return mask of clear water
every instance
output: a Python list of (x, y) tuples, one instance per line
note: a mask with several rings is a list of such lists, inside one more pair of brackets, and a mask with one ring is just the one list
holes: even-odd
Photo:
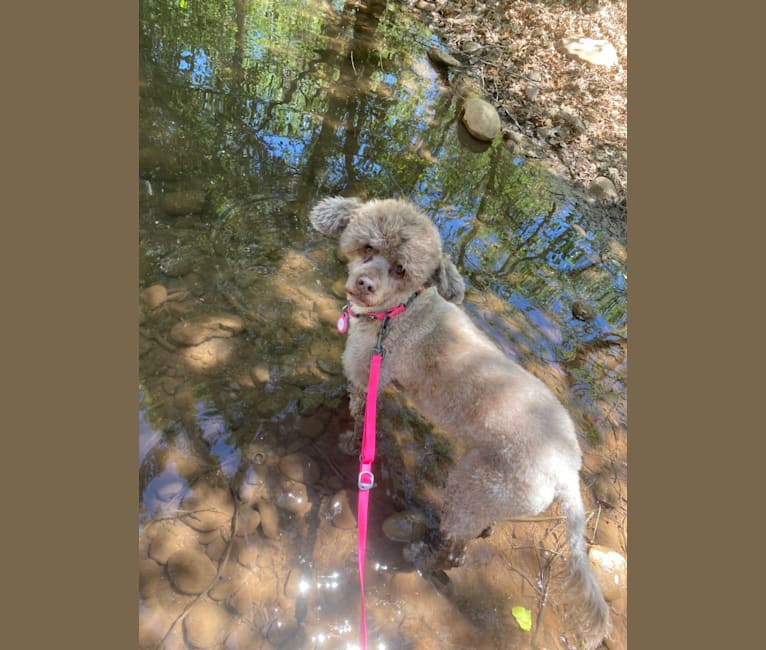
[[(356, 459), (343, 451), (350, 424), (340, 361), (343, 341), (333, 328), (342, 302), (343, 265), (335, 256), (333, 243), (312, 231), (306, 215), (317, 199), (341, 193), (370, 197), (406, 196), (432, 217), (467, 283), (466, 309), (506, 352), (549, 384), (577, 419), (585, 449), (596, 449), (626, 423), (626, 244), (597, 232), (582, 202), (550, 173), (513, 155), (500, 139), (482, 152), (472, 152), (456, 122), (459, 102), (424, 53), (437, 42), (426, 28), (392, 2), (242, 1), (141, 1), (140, 46), (140, 291), (161, 284), (167, 297), (158, 307), (142, 306), (140, 330), (140, 457), (141, 647), (187, 647), (207, 633), (212, 647), (353, 647), (358, 637), (358, 588), (355, 559), (356, 531), (336, 522), (339, 494), (355, 485)], [(493, 598), (458, 576), (455, 597), (433, 596), (401, 558), (401, 545), (386, 539), (379, 526), (394, 511), (421, 506), (440, 482), (454, 451), (393, 397), (381, 417), (391, 434), (378, 447), (382, 488), (374, 491), (368, 555), (373, 569), (368, 589), (371, 647), (504, 647), (498, 639), (525, 641), (517, 626), (511, 634), (506, 609), (527, 597), (513, 581), (501, 585)], [(226, 522), (219, 531), (195, 531), (183, 522), (190, 496), (207, 486), (238, 495), (253, 480), (274, 521), (238, 537)], [(166, 554), (158, 549), (166, 530), (173, 551), (191, 547), (207, 556), (220, 575), (238, 586), (240, 597), (181, 594), (169, 576)], [(310, 458), (320, 475), (296, 487), (279, 463), (294, 453)], [(219, 632), (198, 631), (202, 602), (220, 608)], [(592, 305), (595, 317), (580, 321), (571, 311), (576, 300)], [(196, 326), (194, 344), (180, 340), (175, 327), (182, 321)], [(266, 518), (251, 501), (237, 503), (240, 529), (250, 512)], [(255, 548), (263, 559), (248, 567), (246, 557)]]

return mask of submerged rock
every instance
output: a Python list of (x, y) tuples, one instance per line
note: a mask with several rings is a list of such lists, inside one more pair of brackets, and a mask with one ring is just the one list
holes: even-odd
[(155, 284), (143, 290), (141, 294), (141, 302), (150, 310), (155, 309), (163, 304), (168, 299), (168, 293), (165, 287), (160, 284)]
[(627, 591), (627, 560), (619, 553), (602, 546), (593, 546), (589, 552), (589, 558), (602, 590), (604, 597), (607, 601), (612, 601), (621, 597)]
[(261, 520), (261, 529), (266, 538), (275, 539), (279, 537), (279, 518), (278, 511), (275, 505), (269, 501), (260, 501), (257, 505)]
[(427, 529), (427, 524), (425, 516), (421, 513), (417, 511), (406, 511), (395, 513), (387, 518), (382, 525), (383, 532), (389, 539), (399, 542), (416, 542), (423, 538)]
[(230, 338), (244, 329), (244, 323), (242, 319), (236, 316), (224, 314), (206, 316), (177, 323), (170, 331), (170, 338), (177, 343), (189, 346), (198, 345), (212, 338)]
[(501, 127), (501, 121), (496, 109), (486, 101), (477, 97), (469, 97), (465, 102), (462, 121), (468, 131), (471, 135), (479, 140), (486, 141), (491, 141), (500, 133)]
[(351, 529), (356, 528), (357, 524), (356, 517), (352, 508), (352, 504), (354, 501), (354, 495), (351, 489), (342, 489), (333, 496), (329, 509), (329, 513), (333, 526), (340, 529)]
[(228, 630), (230, 618), (226, 612), (221, 606), (205, 601), (199, 601), (189, 611), (183, 622), (183, 627), (187, 643), (195, 648), (209, 648), (214, 647), (221, 643)]
[(201, 551), (190, 549), (183, 549), (170, 556), (167, 563), (167, 570), (168, 576), (174, 588), (181, 593), (196, 595), (200, 593), (209, 586), (216, 574), (216, 568), (209, 558)]
[(300, 482), (287, 479), (281, 482), (279, 494), (278, 492), (276, 499), (276, 504), (279, 508), (299, 516), (304, 515), (311, 510), (312, 505), (309, 498), (306, 486)]
[(280, 471), (287, 477), (295, 481), (306, 484), (311, 484), (316, 482), (320, 476), (320, 470), (317, 462), (305, 454), (295, 453), (283, 457), (280, 461), (279, 466)]
[(185, 498), (181, 505), (181, 509), (191, 511), (183, 518), (183, 522), (199, 532), (209, 532), (230, 523), (234, 510), (234, 505), (231, 495), (228, 490), (202, 485), (194, 488), (189, 496)]
[(240, 501), (246, 504), (254, 504), (261, 500), (270, 496), (267, 480), (267, 475), (265, 471), (257, 469), (253, 467), (249, 467), (244, 475), (240, 486), (237, 493)]

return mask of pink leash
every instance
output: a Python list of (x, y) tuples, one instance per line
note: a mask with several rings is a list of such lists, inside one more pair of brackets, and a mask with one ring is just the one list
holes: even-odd
[(371, 358), (369, 379), (362, 438), (362, 445), (360, 457), (360, 469), (358, 479), (358, 557), (360, 588), (360, 638), (361, 650), (367, 650), (367, 632), (365, 590), (364, 579), (369, 496), (370, 490), (374, 484), (374, 476), (371, 468), (375, 457), (376, 435), (376, 410), (377, 394), (382, 356), (376, 351)]
[(360, 582), (360, 642), (361, 650), (367, 650), (367, 628), (365, 590), (364, 581), (369, 498), (370, 489), (374, 486), (374, 475), (372, 471), (372, 464), (375, 458), (376, 436), (376, 415), (377, 395), (382, 361), (384, 353), (382, 342), (386, 334), (390, 318), (404, 312), (411, 302), (419, 295), (420, 291), (415, 291), (406, 302), (386, 312), (375, 312), (358, 315), (352, 311), (350, 305), (346, 305), (337, 323), (337, 329), (344, 334), (348, 328), (349, 316), (359, 317), (364, 316), (383, 321), (371, 358), (366, 401), (360, 458), (360, 468), (358, 478), (358, 563)]

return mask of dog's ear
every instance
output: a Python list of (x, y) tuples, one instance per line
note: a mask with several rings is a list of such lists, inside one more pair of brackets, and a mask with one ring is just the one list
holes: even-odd
[(449, 301), (458, 304), (463, 303), (464, 293), (464, 282), (462, 277), (456, 267), (446, 253), (442, 253), (441, 261), (439, 266), (435, 271), (431, 278), (431, 282), (437, 289), (440, 295)]
[(321, 200), (310, 212), (309, 218), (314, 228), (324, 235), (328, 235), (335, 234), (343, 230), (348, 224), (353, 213), (362, 206), (362, 202), (359, 198), (332, 197)]

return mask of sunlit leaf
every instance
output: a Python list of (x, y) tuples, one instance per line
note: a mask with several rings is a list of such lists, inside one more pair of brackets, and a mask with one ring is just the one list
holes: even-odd
[(525, 607), (519, 606), (512, 607), (512, 613), (517, 622), (522, 630), (526, 631), (530, 631), (532, 624), (531, 611)]
[(184, 9), (187, 7), (187, 0), (179, 0), (178, 4), (179, 8)]

